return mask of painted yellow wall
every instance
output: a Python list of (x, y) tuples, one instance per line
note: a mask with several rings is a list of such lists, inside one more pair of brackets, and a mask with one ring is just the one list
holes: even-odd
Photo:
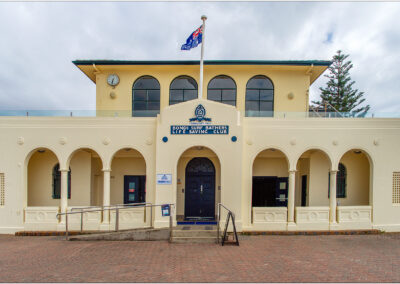
[(180, 158), (178, 163), (177, 172), (177, 190), (176, 188), (177, 196), (177, 215), (184, 215), (185, 201), (185, 174), (187, 165), (193, 158), (198, 157), (205, 157), (211, 160), (215, 168), (215, 202), (217, 205), (220, 201), (220, 191), (219, 189), (221, 185), (221, 181), (220, 172), (221, 172), (220, 165), (218, 158), (213, 151), (207, 148), (203, 148), (202, 150), (190, 149), (184, 152)]
[(284, 177), (288, 177), (288, 171), (289, 171), (287, 163), (285, 158), (256, 158), (254, 162), (253, 171), (253, 176), (271, 176)]
[(323, 153), (319, 151), (315, 151), (310, 154), (310, 163), (309, 186), (309, 206), (329, 206), (328, 191), (329, 174), (330, 168), (329, 161), (327, 157)]
[[(216, 76), (221, 75), (226, 75), (232, 77), (237, 86), (237, 109), (243, 113), (245, 109), (245, 93), (248, 80), (257, 75), (265, 75), (274, 83), (274, 110), (278, 112), (288, 111), (295, 112), (303, 112), (307, 110), (308, 106), (308, 96), (307, 91), (310, 84), (310, 75), (305, 74), (308, 67), (302, 66), (261, 66), (257, 65), (251, 66), (219, 65), (206, 65), (204, 68), (204, 82), (203, 87), (205, 99), (207, 96), (207, 87), (210, 80)], [(130, 112), (132, 108), (132, 88), (135, 81), (142, 76), (147, 75), (155, 77), (160, 82), (161, 110), (169, 105), (169, 91), (170, 85), (173, 79), (181, 75), (185, 75), (193, 77), (199, 85), (199, 67), (189, 65), (179, 66), (175, 65), (163, 66), (142, 65), (144, 66), (96, 66), (103, 72), (96, 74), (96, 106), (98, 111), (111, 110), (125, 110), (126, 112), (121, 115), (131, 116)], [(117, 86), (112, 87), (107, 84), (107, 77), (111, 74), (117, 74), (120, 78), (120, 82)], [(116, 98), (112, 99), (109, 94), (113, 91), (116, 95)], [(288, 93), (293, 93), (295, 98), (291, 99), (288, 98)], [(97, 114), (101, 116), (101, 111)]]

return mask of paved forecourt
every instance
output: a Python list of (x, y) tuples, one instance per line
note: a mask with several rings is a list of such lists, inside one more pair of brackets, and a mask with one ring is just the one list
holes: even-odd
[(400, 282), (400, 234), (380, 234), (382, 235), (296, 236), (242, 236), (240, 247), (232, 246), (219, 246), (212, 244), (171, 244), (165, 241), (144, 242), (126, 241), (68, 242), (62, 237), (18, 237), (7, 235), (0, 235), (0, 282), (294, 282)]

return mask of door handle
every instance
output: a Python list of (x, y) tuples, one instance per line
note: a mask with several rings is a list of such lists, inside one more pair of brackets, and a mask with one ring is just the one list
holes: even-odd
[(200, 188), (200, 193), (203, 194), (203, 185), (201, 185)]

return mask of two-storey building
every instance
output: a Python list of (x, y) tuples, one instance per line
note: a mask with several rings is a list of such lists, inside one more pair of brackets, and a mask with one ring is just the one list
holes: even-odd
[[(64, 220), (55, 218), (56, 213), (82, 207), (147, 202), (154, 204), (174, 204), (173, 222), (215, 220), (217, 203), (222, 203), (235, 213), (238, 231), (377, 229), (400, 232), (400, 147), (400, 120), (392, 118), (363, 118), (321, 115), (309, 112), (309, 87), (330, 65), (331, 61), (205, 61), (204, 70), (203, 95), (199, 94), (199, 61), (142, 61), (78, 60), (73, 62), (96, 86), (96, 112), (76, 111), (45, 116), (40, 113), (10, 113), (0, 118), (0, 232), (5, 233), (27, 230), (65, 230)], [(159, 208), (152, 209), (134, 208), (120, 212), (120, 228), (142, 227), (151, 224), (155, 227), (168, 227), (168, 218), (163, 217)], [(84, 216), (85, 230), (108, 230), (115, 225), (115, 212), (91, 212)], [(72, 228), (78, 228), (80, 220), (78, 215), (71, 217)]]

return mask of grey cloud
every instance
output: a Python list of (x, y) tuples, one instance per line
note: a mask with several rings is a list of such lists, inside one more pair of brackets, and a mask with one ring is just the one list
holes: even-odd
[[(398, 68), (400, 61), (398, 50), (400, 41), (399, 22), (400, 3), (294, 2), (85, 2), (48, 2), (4, 3), (0, 4), (0, 109), (32, 108), (53, 109), (95, 109), (95, 85), (70, 62), (75, 59), (190, 60), (199, 60), (200, 48), (189, 51), (181, 51), (180, 47), (192, 31), (201, 25), (200, 15), (207, 14), (206, 46), (205, 59), (273, 59), (277, 60), (328, 59), (339, 49), (349, 53), (354, 65), (351, 75), (356, 82), (356, 88), (364, 92), (374, 111), (396, 111), (400, 105), (398, 93), (400, 72)], [(318, 86), (323, 86), (326, 80), (321, 76), (311, 88), (311, 99), (318, 98)], [(327, 42), (330, 32), (334, 36)]]

